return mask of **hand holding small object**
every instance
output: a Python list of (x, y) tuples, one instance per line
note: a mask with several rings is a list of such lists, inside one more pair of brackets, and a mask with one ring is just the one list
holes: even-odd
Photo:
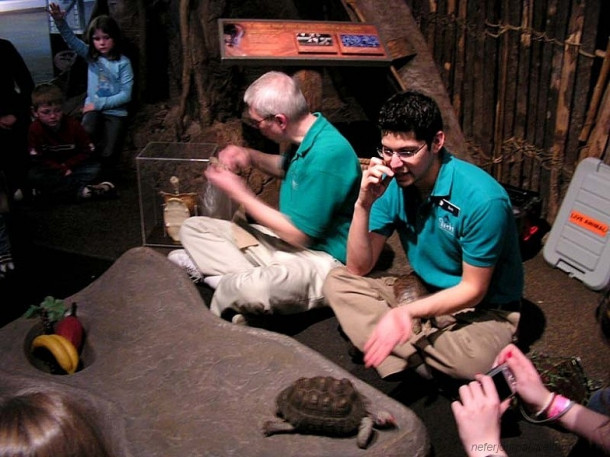
[(218, 153), (218, 163), (222, 164), (227, 169), (237, 173), (252, 166), (252, 159), (250, 153), (247, 148), (234, 145), (228, 145)]
[(502, 350), (496, 359), (496, 364), (506, 364), (515, 376), (517, 382), (516, 387), (519, 396), (532, 412), (539, 412), (548, 401), (551, 393), (544, 385), (538, 372), (531, 361), (515, 346), (511, 344)]
[[(462, 385), (459, 389), (460, 400), (454, 401), (451, 406), (458, 428), (459, 435), (466, 451), (469, 456), (479, 455), (476, 451), (478, 446), (484, 443), (488, 446), (494, 446), (494, 455), (506, 455), (503, 451), (500, 441), (501, 435), (501, 417), (508, 407), (510, 400), (506, 400), (501, 403), (491, 377), (486, 375), (476, 375), (475, 381)], [(480, 455), (488, 455), (488, 452)]]
[(241, 201), (240, 198), (244, 195), (250, 195), (254, 193), (249, 188), (243, 178), (239, 176), (221, 163), (214, 163), (210, 161), (211, 166), (207, 167), (204, 174), (208, 182), (226, 194), (235, 201)]
[(369, 207), (384, 193), (388, 186), (389, 182), (393, 177), (394, 173), (381, 159), (372, 157), (366, 170), (363, 171), (360, 192), (358, 200), (362, 206)]

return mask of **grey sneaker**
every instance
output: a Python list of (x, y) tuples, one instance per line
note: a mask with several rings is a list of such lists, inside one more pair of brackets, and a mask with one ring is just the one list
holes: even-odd
[(1, 255), (0, 256), (0, 279), (4, 278), (6, 274), (15, 269), (15, 266), (11, 255), (9, 251), (8, 253)]
[(108, 181), (105, 181), (98, 184), (85, 186), (81, 191), (79, 197), (82, 199), (109, 199), (116, 198), (118, 195), (114, 184)]
[(246, 319), (243, 314), (237, 313), (231, 318), (231, 322), (236, 325), (247, 326), (248, 326), (248, 323)]
[(184, 249), (180, 249), (171, 251), (168, 255), (168, 259), (174, 263), (187, 272), (189, 276), (193, 282), (198, 283), (204, 278), (202, 274), (189, 256)]

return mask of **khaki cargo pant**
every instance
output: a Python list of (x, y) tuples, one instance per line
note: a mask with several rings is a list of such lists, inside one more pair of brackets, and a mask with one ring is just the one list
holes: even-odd
[[(457, 379), (472, 379), (476, 373), (484, 373), (491, 368), (495, 358), (502, 348), (513, 341), (517, 329), (520, 313), (495, 310), (473, 308), (453, 315), (456, 321), (441, 329), (437, 327), (430, 321), (423, 325), (420, 333), (411, 337), (406, 343), (396, 346), (393, 351), (377, 369), (381, 376), (385, 377), (425, 363), (432, 368)], [(362, 351), (365, 344), (379, 320), (390, 308), (398, 306), (392, 285), (396, 279), (392, 277), (376, 278), (362, 277), (349, 273), (345, 267), (332, 270), (329, 274), (324, 287), (324, 293), (343, 330), (355, 346)]]
[(286, 243), (265, 227), (240, 220), (235, 222), (201, 216), (188, 218), (181, 226), (180, 239), (185, 249), (204, 276), (222, 275), (209, 307), (213, 313), (219, 316), (227, 309), (249, 314), (294, 314), (327, 305), (321, 292), (326, 275), (332, 269), (343, 264), (325, 252), (297, 248)]

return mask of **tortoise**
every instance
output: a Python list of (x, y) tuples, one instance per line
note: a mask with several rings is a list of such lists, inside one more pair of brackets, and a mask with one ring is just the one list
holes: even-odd
[[(399, 306), (403, 305), (407, 305), (412, 302), (431, 294), (426, 285), (413, 270), (410, 273), (397, 277), (393, 285), (393, 289), (395, 297)], [(455, 318), (451, 314), (432, 317), (430, 320), (433, 326), (439, 329), (445, 328), (456, 322)], [(417, 335), (421, 333), (424, 328), (425, 323), (419, 318), (413, 320), (413, 334)]]
[(357, 446), (363, 449), (367, 447), (373, 434), (373, 427), (386, 428), (397, 426), (393, 416), (387, 412), (379, 412), (373, 415), (367, 411), (367, 400), (355, 388), (348, 378), (339, 379), (328, 376), (307, 377), (302, 377), (281, 391), (276, 400), (276, 413), (279, 419), (266, 421), (263, 426), (263, 431), (266, 437), (277, 433), (295, 433), (314, 434), (330, 436), (348, 436), (357, 435)]

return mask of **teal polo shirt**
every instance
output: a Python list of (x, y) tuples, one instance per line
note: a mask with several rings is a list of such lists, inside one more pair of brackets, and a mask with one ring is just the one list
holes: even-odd
[(491, 304), (502, 304), (522, 299), (524, 277), (517, 230), (510, 200), (504, 188), (484, 170), (472, 164), (456, 158), (443, 148), (441, 169), (431, 194), (425, 201), (417, 201), (417, 193), (414, 187), (400, 188), (393, 179), (386, 191), (374, 204), (371, 210), (369, 229), (389, 237), (396, 229), (410, 264), (414, 270), (427, 284), (437, 289), (446, 289), (459, 283), (462, 276), (462, 262), (479, 267), (496, 266), (489, 289), (484, 301)]
[(313, 240), (309, 248), (326, 252), (345, 264), (347, 238), (355, 204), (359, 191), (361, 176), (361, 167), (357, 156), (351, 145), (327, 119), (319, 113), (313, 113), (317, 118), (296, 150), (286, 156), (284, 161), (285, 175), (280, 187), (279, 202), (279, 210), (288, 217), (294, 225)]

